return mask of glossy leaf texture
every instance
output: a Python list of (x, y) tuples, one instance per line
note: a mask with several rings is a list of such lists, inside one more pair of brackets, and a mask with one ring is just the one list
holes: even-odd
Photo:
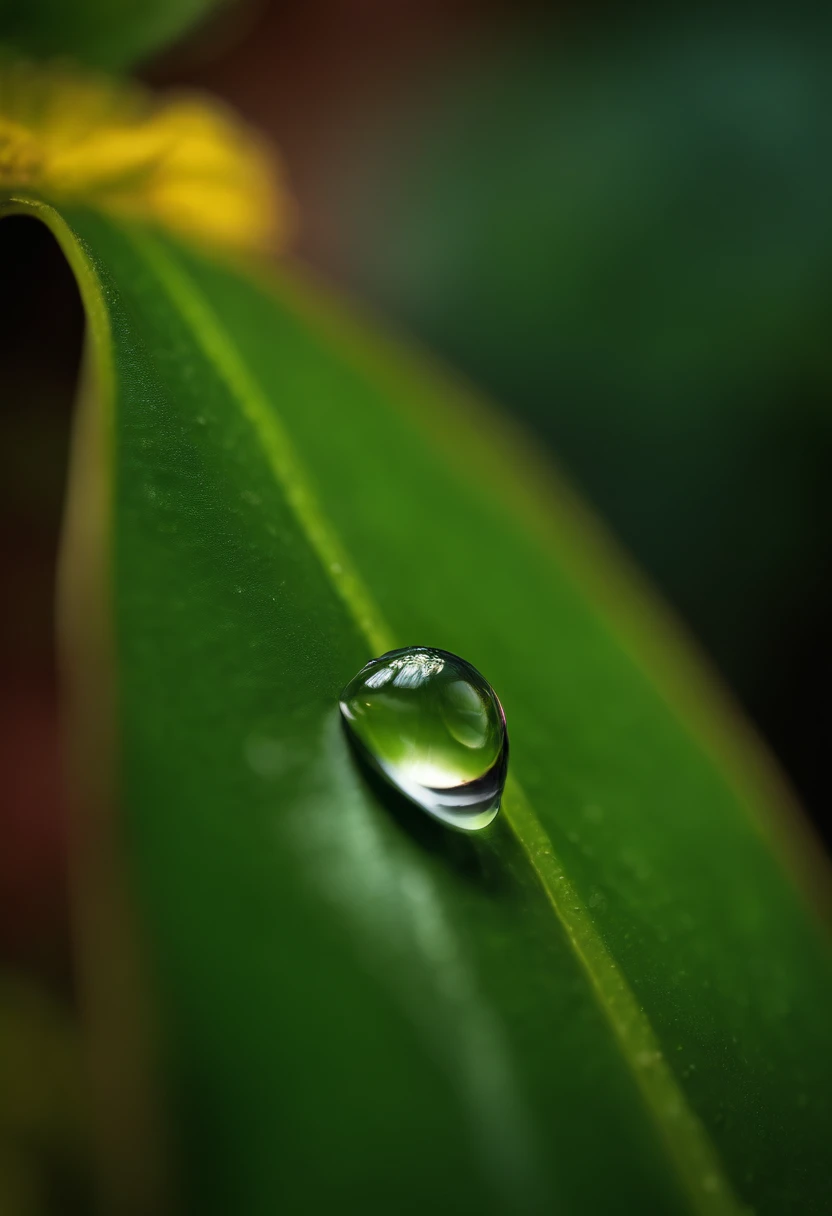
[[(172, 1130), (178, 1209), (185, 1212), (321, 1211), (356, 1206), (367, 1212), (823, 1212), (829, 1203), (830, 953), (807, 876), (801, 824), (780, 806), (778, 779), (589, 522), (508, 433), (459, 389), (365, 331), (289, 270), (273, 283), (218, 265), (155, 234), (120, 227), (90, 212), (43, 213), (78, 268), (99, 339), (99, 362), (112, 361), (113, 400), (102, 402), (110, 462), (109, 586), (112, 591), (118, 750), (117, 813), (161, 1030), (163, 1098)], [(357, 766), (338, 717), (338, 692), (372, 655), (405, 644), (438, 647), (464, 656), (491, 681), (505, 708), (513, 749), (504, 811), (486, 832), (461, 837), (394, 801)]]

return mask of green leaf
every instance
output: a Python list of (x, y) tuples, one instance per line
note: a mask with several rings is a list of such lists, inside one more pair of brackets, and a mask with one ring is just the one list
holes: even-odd
[(69, 56), (93, 67), (122, 71), (179, 39), (193, 26), (215, 9), (224, 0), (70, 0), (0, 0), (0, 41), (24, 53), (39, 57)]
[[(98, 392), (78, 434), (65, 573), (70, 586), (92, 551), (107, 558), (107, 581), (91, 612), (75, 608), (68, 653), (77, 705), (89, 703), (109, 647), (115, 664), (118, 834), (161, 1034), (155, 1048), (180, 1211), (249, 1213), (359, 1207), (368, 1212), (822, 1212), (828, 1200), (830, 951), (812, 903), (811, 850), (771, 768), (660, 615), (553, 475), (462, 391), (365, 332), (290, 271), (271, 283), (213, 263), (165, 239), (79, 210), (63, 216), (35, 204), (77, 269), (96, 347)], [(357, 768), (336, 713), (339, 689), (372, 654), (407, 643), (442, 647), (463, 655), (492, 681), (505, 706), (512, 747), (510, 789), (493, 828), (465, 837), (399, 809)], [(90, 545), (82, 498), (103, 491), (108, 508), (105, 546)], [(88, 846), (87, 902), (106, 896)], [(106, 773), (109, 750), (101, 739), (95, 758)], [(92, 978), (108, 978), (100, 947)]]
[(824, 150), (830, 101), (828, 12), (784, 7), (739, 30), (735, 6), (707, 6), (689, 23), (652, 8), (627, 24), (589, 21), (590, 29), (536, 26), (531, 35), (474, 50), (462, 70), (456, 56), (425, 90), (420, 82), (379, 113), (370, 139), (365, 118), (352, 134), (361, 148), (361, 174), (348, 155), (329, 167), (335, 242), (361, 292), (528, 420), (547, 441), (688, 620), (749, 703), (800, 750), (801, 728), (778, 704), (778, 690), (795, 689), (800, 654), (811, 654), (804, 617), (830, 542), (811, 521), (829, 516), (825, 481), (810, 471), (829, 463), (827, 316), (828, 285), (832, 274), (832, 180)]

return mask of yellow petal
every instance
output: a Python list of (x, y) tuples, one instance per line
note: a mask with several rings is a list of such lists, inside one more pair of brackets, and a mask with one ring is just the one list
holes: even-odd
[(159, 224), (191, 239), (253, 253), (282, 247), (292, 225), (292, 209), (282, 185), (278, 160), (268, 146), (219, 103), (193, 93), (159, 99), (135, 83), (125, 84), (59, 64), (37, 65), (28, 62), (0, 60), (0, 192), (28, 191), (51, 201), (83, 203), (123, 217)]

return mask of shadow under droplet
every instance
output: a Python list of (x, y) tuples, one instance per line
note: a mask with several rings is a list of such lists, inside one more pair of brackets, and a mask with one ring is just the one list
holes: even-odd
[(467, 832), (442, 823), (404, 796), (379, 772), (361, 744), (342, 722), (344, 736), (363, 780), (374, 797), (400, 829), (416, 844), (469, 883), (493, 897), (507, 897), (513, 885), (511, 875), (501, 863), (502, 850), (499, 843), (505, 839), (506, 826), (499, 813), (492, 824), (474, 832)]

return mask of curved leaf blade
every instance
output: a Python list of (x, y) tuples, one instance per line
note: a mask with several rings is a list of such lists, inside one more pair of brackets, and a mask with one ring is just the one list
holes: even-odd
[[(117, 382), (113, 540), (126, 828), (167, 1026), (171, 1091), (185, 1136), (189, 1208), (257, 1210), (287, 1196), (314, 1208), (350, 1192), (372, 1207), (514, 1210), (554, 1205), (563, 1210), (736, 1211), (744, 1199), (764, 1210), (822, 1210), (828, 947), (738, 791), (677, 708), (670, 707), (572, 572), (567, 524), (529, 521), (529, 497), (482, 473), (477, 432), (458, 420), (452, 449), (437, 447), (433, 399), (450, 409), (454, 394), (391, 357), (349, 342), (290, 284), (270, 292), (158, 239), (129, 233), (80, 211), (68, 218), (92, 252), (109, 310)], [(368, 634), (376, 646), (420, 641), (460, 651), (493, 678), (510, 717), (515, 771), (529, 797), (512, 790), (498, 830), (468, 842), (393, 819), (355, 772), (332, 708), (340, 685), (367, 658)], [(388, 638), (372, 600), (395, 627)]]

